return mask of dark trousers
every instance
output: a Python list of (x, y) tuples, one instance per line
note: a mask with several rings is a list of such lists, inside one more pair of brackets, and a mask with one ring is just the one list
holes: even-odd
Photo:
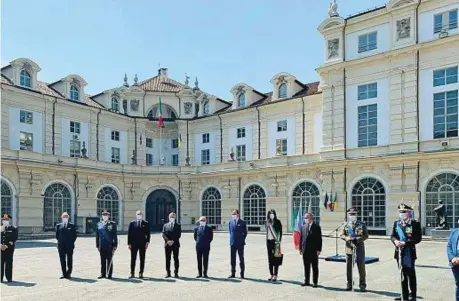
[(244, 276), (245, 269), (244, 254), (244, 245), (240, 246), (236, 246), (232, 245), (231, 248), (231, 274), (234, 275), (235, 275), (236, 271), (236, 252), (238, 255), (240, 264), (241, 276)]
[(144, 272), (145, 260), (145, 255), (146, 251), (145, 246), (140, 246), (142, 247), (131, 245), (131, 266), (130, 264), (131, 270), (131, 274), (134, 274), (135, 270), (136, 261), (137, 257), (137, 253), (139, 253), (140, 263), (140, 268), (139, 273), (143, 273)]
[(452, 269), (452, 270), (455, 280), (456, 288), (455, 293), (456, 291), (455, 297), (456, 295), (456, 301), (459, 301), (459, 268), (457, 267), (455, 268)]
[(402, 270), (403, 277), (403, 281), (401, 282), (402, 288), (403, 299), (404, 299), (408, 300), (409, 296), (408, 284), (410, 289), (412, 298), (415, 298), (417, 295), (417, 289), (416, 276), (414, 264), (412, 268), (403, 267)]
[[(100, 249), (101, 267), (101, 275), (106, 276), (112, 276), (113, 270), (113, 264), (112, 260), (113, 256), (113, 252), (112, 248), (102, 248)], [(110, 267), (109, 271), (107, 271), (108, 267)]]
[(270, 275), (273, 276), (277, 276), (278, 274), (279, 265), (276, 261), (276, 258), (274, 258), (275, 240), (267, 240), (267, 249), (268, 255), (269, 267)]
[(166, 269), (167, 273), (170, 273), (171, 255), (171, 253), (173, 253), (174, 261), (174, 266), (175, 268), (174, 273), (178, 273), (179, 269), (179, 247), (171, 246), (165, 246), (166, 265)]
[(4, 251), (1, 251), (1, 280), (3, 281), (5, 275), (8, 281), (12, 281), (13, 269), (13, 259), (14, 249), (8, 249)]
[(303, 253), (304, 275), (305, 273), (305, 283), (310, 283), (310, 271), (312, 265), (313, 277), (313, 283), (316, 284), (318, 283), (319, 272), (318, 265), (318, 257), (317, 252), (305, 252), (307, 253)]
[(206, 249), (196, 248), (197, 258), (197, 260), (198, 272), (201, 277), (203, 273), (203, 266), (204, 268), (204, 275), (207, 275), (208, 268), (208, 264), (209, 256), (210, 249), (204, 248)]
[[(353, 286), (353, 275), (354, 269), (352, 259), (353, 261), (353, 255), (351, 254), (346, 254), (346, 265), (347, 283), (347, 287), (352, 288)], [(359, 286), (362, 290), (366, 288), (366, 272), (365, 261), (366, 260), (362, 259), (361, 260), (357, 260), (356, 264), (358, 269), (359, 275)]]
[(62, 273), (63, 276), (70, 276), (72, 272), (73, 266), (73, 248), (58, 247), (58, 249), (60, 261)]

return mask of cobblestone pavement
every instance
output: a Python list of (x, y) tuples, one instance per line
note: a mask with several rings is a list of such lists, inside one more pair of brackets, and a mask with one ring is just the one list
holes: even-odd
[[(145, 280), (128, 279), (129, 271), (130, 253), (126, 246), (126, 236), (120, 236), (120, 245), (114, 259), (114, 280), (97, 280), (100, 270), (100, 258), (95, 246), (94, 238), (78, 238), (74, 258), (73, 280), (60, 280), (60, 265), (54, 240), (21, 242), (21, 247), (16, 250), (14, 261), (14, 283), (1, 285), (1, 296), (3, 301), (24, 300), (32, 301), (75, 300), (154, 300), (162, 299), (175, 300), (302, 300), (309, 299), (317, 300), (391, 300), (398, 295), (399, 288), (397, 268), (393, 258), (393, 248), (389, 240), (377, 239), (367, 241), (367, 256), (377, 256), (381, 260), (377, 263), (367, 265), (368, 293), (345, 292), (345, 264), (320, 261), (320, 276), (318, 288), (305, 288), (300, 286), (303, 276), (302, 259), (294, 249), (291, 236), (285, 236), (283, 244), (284, 265), (280, 267), (279, 277), (281, 281), (276, 284), (267, 281), (268, 271), (264, 235), (249, 234), (246, 249), (246, 275), (248, 279), (231, 281), (225, 278), (229, 275), (229, 260), (228, 233), (216, 233), (212, 248), (210, 258), (209, 280), (196, 279), (196, 261), (192, 233), (182, 235), (180, 254), (180, 279), (164, 279), (165, 273), (162, 240), (159, 234), (152, 235), (152, 243), (147, 253)], [(452, 273), (448, 267), (445, 252), (445, 242), (426, 242), (419, 244), (417, 265), (418, 293), (421, 300), (454, 300), (454, 283)], [(334, 255), (335, 251), (335, 243), (333, 238), (325, 238), (322, 256)], [(339, 245), (340, 255), (344, 250), (340, 240)]]

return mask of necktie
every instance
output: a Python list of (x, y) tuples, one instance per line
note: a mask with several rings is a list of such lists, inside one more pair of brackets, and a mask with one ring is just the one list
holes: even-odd
[(141, 221), (138, 221), (138, 227), (140, 227), (140, 225)]

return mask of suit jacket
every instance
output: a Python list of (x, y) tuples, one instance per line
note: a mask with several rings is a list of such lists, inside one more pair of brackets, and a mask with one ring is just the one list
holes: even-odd
[(11, 225), (7, 227), (1, 225), (1, 244), (4, 245), (9, 246), (7, 250), (1, 252), (10, 251), (14, 251), (16, 242), (18, 238), (18, 232), (17, 228)]
[[(406, 249), (411, 252), (411, 257), (413, 260), (417, 259), (416, 252), (416, 247), (415, 245), (422, 241), (422, 231), (421, 226), (419, 222), (415, 220), (411, 220), (410, 222), (403, 226), (402, 225), (402, 230), (407, 238), (406, 245)], [(399, 236), (396, 229), (399, 220), (395, 220), (393, 225), (393, 229), (391, 237), (391, 241), (395, 244), (395, 240), (400, 240)], [(398, 259), (398, 247), (395, 248), (394, 257), (396, 259)]]
[(238, 219), (237, 222), (233, 221), (233, 220), (229, 222), (230, 241), (230, 245), (233, 246), (240, 247), (245, 245), (245, 241), (247, 236), (247, 226), (246, 222), (241, 219)]
[(206, 250), (210, 250), (210, 246), (213, 239), (213, 228), (207, 225), (203, 227), (199, 226), (195, 227), (194, 232), (194, 238), (196, 242), (196, 248), (199, 249)]
[(109, 221), (105, 223), (103, 222), (99, 222), (97, 226), (98, 226), (98, 228), (96, 232), (96, 247), (102, 249), (111, 249), (117, 247), (118, 243), (117, 234), (117, 227), (116, 223), (112, 221)]
[[(353, 248), (357, 246), (356, 252), (365, 256), (365, 246), (364, 241), (368, 239), (369, 235), (368, 230), (366, 224), (361, 221), (357, 220), (354, 224), (349, 224), (354, 231), (356, 238), (354, 241), (346, 241), (345, 246), (345, 254), (353, 254)], [(346, 240), (346, 237), (349, 237), (350, 235), (347, 222), (343, 222), (343, 230), (341, 235), (341, 239)]]
[(452, 262), (451, 262), (453, 258), (458, 257), (457, 249), (457, 245), (459, 240), (459, 228), (455, 228), (450, 234), (449, 239), (448, 237), (447, 251), (447, 255), (449, 263), (449, 266), (453, 268), (459, 268), (459, 266), (453, 266)]
[(300, 251), (304, 254), (312, 254), (316, 255), (316, 251), (322, 251), (322, 240), (321, 227), (315, 223), (311, 223), (309, 231), (308, 228), (309, 225), (305, 224), (302, 226), (300, 238)]
[(137, 220), (130, 222), (128, 229), (128, 245), (134, 246), (137, 247), (145, 247), (146, 243), (151, 241), (150, 240), (150, 231), (149, 224), (146, 220), (141, 220), (139, 226), (139, 222)]
[(56, 238), (58, 245), (58, 247), (68, 249), (74, 249), (75, 245), (75, 242), (77, 238), (77, 233), (76, 228), (74, 224), (70, 222), (67, 222), (67, 224), (64, 228), (64, 223), (60, 223), (56, 225)]
[(180, 243), (179, 240), (181, 236), (181, 225), (176, 222), (173, 223), (169, 222), (163, 226), (162, 236), (165, 242), (165, 246), (168, 246), (166, 241), (172, 241), (175, 243), (171, 246), (173, 247), (180, 247)]

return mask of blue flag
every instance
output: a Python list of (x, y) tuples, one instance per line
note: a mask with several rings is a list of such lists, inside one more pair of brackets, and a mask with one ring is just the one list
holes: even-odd
[(328, 193), (326, 192), (325, 191), (325, 196), (324, 205), (325, 209), (329, 208), (327, 207), (329, 199), (328, 197)]

